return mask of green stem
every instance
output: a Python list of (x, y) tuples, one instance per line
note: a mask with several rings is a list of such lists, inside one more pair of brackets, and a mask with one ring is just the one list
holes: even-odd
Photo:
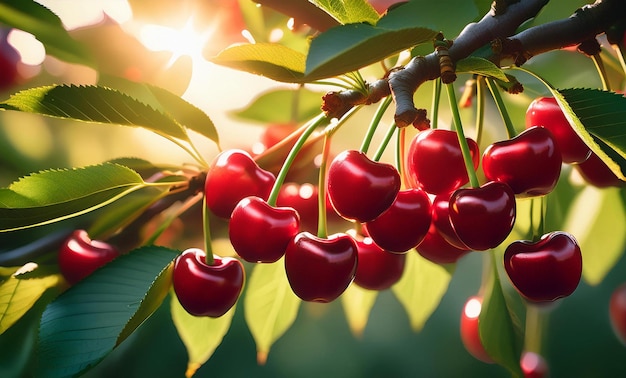
[(438, 126), (438, 117), (439, 105), (441, 94), (441, 87), (442, 83), (440, 78), (437, 78), (434, 82), (431, 110), (431, 128), (435, 130)]
[(446, 85), (450, 105), (453, 117), (453, 124), (456, 131), (467, 171), (470, 183), (473, 188), (478, 188), (480, 185), (475, 171), (471, 154), (463, 129), (453, 84), (452, 82)]
[(207, 206), (206, 201), (206, 197), (204, 197), (202, 206), (203, 224), (204, 246), (206, 254), (205, 263), (210, 266), (214, 264), (214, 261), (212, 247), (212, 239), (210, 229), (210, 215)]
[(599, 53), (590, 56), (595, 66), (600, 78), (603, 90), (609, 91), (610, 90), (610, 86), (606, 69)]
[(294, 145), (291, 149), (277, 176), (269, 196), (267, 203), (271, 206), (275, 206), (279, 193), (281, 187), (295, 158), (310, 135), (326, 120), (326, 116), (322, 113), (313, 119), (312, 119)]
[(392, 101), (392, 96), (387, 96), (384, 101), (382, 101), (372, 119), (369, 126), (365, 137), (359, 150), (366, 155), (374, 135), (379, 124), (385, 112), (388, 108)]
[(485, 78), (488, 87), (496, 104), (506, 128), (507, 132), (509, 138), (513, 138), (517, 133), (508, 113), (505, 105), (499, 90), (497, 86), (493, 80), (489, 78)]
[(549, 309), (545, 309), (535, 304), (527, 303), (526, 308), (526, 315), (524, 339), (524, 350), (536, 353), (541, 354), (544, 332), (547, 325), (547, 316), (549, 313)]
[(613, 45), (615, 51), (618, 58), (624, 75), (626, 76), (626, 58), (624, 55), (624, 50), (621, 45)]
[(479, 146), (481, 145), (482, 136), (484, 127), (484, 121), (485, 97), (484, 93), (485, 79), (483, 76), (477, 76), (476, 81), (476, 99), (477, 103), (476, 112), (476, 141)]
[(387, 132), (373, 158), (373, 161), (378, 161), (380, 160), (392, 137), (396, 130), (397, 129), (398, 129), (395, 123), (394, 122)]
[(325, 133), (322, 153), (322, 157), (319, 170), (318, 183), (318, 225), (317, 236), (321, 238), (327, 238), (328, 233), (327, 228), (326, 194), (326, 174), (329, 156), (330, 156), (330, 149), (332, 133)]
[(202, 193), (200, 193), (195, 196), (191, 198), (180, 206), (176, 207), (166, 218), (152, 234), (147, 238), (143, 241), (142, 245), (153, 245), (160, 236), (172, 223), (175, 219), (179, 218), (182, 214), (197, 203), (202, 197)]
[(406, 137), (406, 128), (399, 128), (396, 139), (395, 161), (396, 167), (402, 179), (402, 182), (406, 184), (408, 182), (405, 174), (404, 155), (405, 149), (404, 149)]

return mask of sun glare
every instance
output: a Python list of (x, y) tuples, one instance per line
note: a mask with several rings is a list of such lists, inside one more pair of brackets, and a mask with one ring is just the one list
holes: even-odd
[(206, 43), (214, 35), (216, 28), (211, 28), (199, 33), (194, 27), (193, 19), (189, 19), (185, 25), (180, 29), (176, 29), (159, 25), (151, 24), (144, 25), (140, 31), (140, 40), (149, 50), (156, 51), (169, 51), (174, 54), (167, 65), (172, 65), (179, 57), (187, 55), (194, 59), (202, 59), (202, 51)]

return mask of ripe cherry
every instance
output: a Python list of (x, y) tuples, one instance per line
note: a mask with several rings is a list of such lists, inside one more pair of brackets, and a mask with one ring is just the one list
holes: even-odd
[(225, 151), (218, 155), (208, 172), (205, 183), (205, 192), (207, 207), (216, 215), (223, 218), (230, 218), (232, 211), (240, 200), (248, 196), (256, 196), (267, 200), (275, 180), (275, 176), (271, 173), (260, 168), (248, 153), (242, 150), (233, 149)]
[(335, 234), (325, 238), (321, 238), (307, 232), (301, 232), (289, 243), (285, 255), (285, 268), (288, 280), (294, 293), (304, 301), (322, 302), (326, 303), (334, 300), (341, 295), (353, 280), (356, 274), (358, 254), (358, 248), (354, 239), (347, 234)]
[(418, 253), (423, 257), (437, 264), (444, 264), (455, 263), (463, 256), (469, 253), (470, 251), (468, 247), (460, 248), (449, 243), (438, 231), (434, 223), (432, 223), (426, 235), (420, 244), (416, 248)]
[(102, 266), (111, 261), (119, 255), (119, 251), (113, 246), (100, 240), (91, 240), (88, 234), (85, 230), (76, 230), (62, 243), (58, 256), (58, 262), (60, 271), (69, 284), (73, 285), (80, 281)]
[(626, 283), (623, 283), (616, 288), (615, 288), (611, 295), (609, 303), (609, 316), (613, 332), (622, 344), (626, 345)]
[(504, 256), (504, 265), (509, 278), (516, 289), (523, 297), (532, 302), (544, 302), (551, 301), (568, 296), (574, 292), (580, 280), (582, 271), (582, 257), (580, 247), (573, 236), (565, 232), (556, 231), (543, 235), (539, 241), (515, 241), (506, 248)]
[(428, 195), (422, 189), (410, 189), (400, 191), (391, 206), (379, 216), (373, 220), (365, 224), (367, 232), (377, 245), (390, 252), (403, 253), (415, 247), (422, 241), (430, 226), (431, 220), (431, 204)]
[[(407, 156), (407, 170), (411, 187), (419, 187), (431, 194), (449, 193), (467, 183), (469, 180), (456, 132), (442, 129), (428, 129), (417, 134), (410, 144)], [(474, 140), (466, 137), (470, 150), (475, 170), (478, 166), (480, 156), (478, 146)]]
[(549, 368), (547, 363), (543, 357), (536, 353), (527, 351), (523, 352), (520, 361), (520, 366), (524, 375), (524, 378), (545, 378), (549, 376)]
[(449, 215), (450, 193), (436, 195), (432, 204), (432, 222), (437, 231), (446, 242), (459, 249), (465, 250), (469, 249), (458, 237), (451, 224)]
[(0, 91), (8, 89), (17, 84), (21, 77), (19, 71), (18, 67), (20, 63), (20, 54), (7, 42), (7, 37), (11, 29), (3, 28), (0, 27)]
[(245, 272), (242, 263), (235, 258), (214, 256), (214, 265), (207, 265), (205, 251), (195, 248), (189, 248), (176, 258), (173, 270), (173, 287), (178, 299), (187, 312), (195, 316), (219, 317), (226, 313), (237, 301), (242, 290), (245, 278)]
[(550, 130), (556, 140), (564, 163), (580, 163), (586, 160), (589, 156), (591, 151), (574, 130), (571, 126), (554, 97), (541, 97), (534, 100), (529, 106), (526, 113), (526, 128), (537, 126), (542, 126)]
[(461, 315), (460, 326), (460, 333), (462, 342), (466, 350), (475, 358), (486, 363), (494, 363), (493, 359), (487, 353), (482, 343), (479, 332), (479, 318), (482, 307), (482, 298), (477, 296), (471, 296), (466, 302)]
[(282, 257), (290, 240), (299, 232), (299, 216), (295, 209), (288, 207), (272, 207), (264, 200), (258, 197), (250, 196), (240, 201), (233, 211), (229, 224), (229, 235), (231, 243), (236, 252), (245, 260), (249, 262), (273, 263)]
[(357, 240), (358, 256), (358, 263), (354, 283), (363, 288), (371, 290), (383, 290), (387, 289), (400, 280), (403, 275), (406, 257), (406, 254), (391, 253), (384, 250), (374, 243), (370, 237), (366, 237), (361, 240)]
[(487, 147), (483, 155), (483, 170), (487, 180), (507, 183), (518, 197), (542, 196), (551, 192), (557, 184), (561, 169), (561, 155), (555, 139), (547, 128), (535, 126), (527, 129), (512, 139), (497, 142)]
[(373, 220), (390, 207), (399, 192), (401, 183), (399, 174), (396, 168), (389, 164), (372, 161), (362, 152), (354, 150), (346, 150), (334, 158), (328, 169), (328, 195), (333, 208), (344, 218), (361, 222), (367, 222)]
[(510, 187), (503, 183), (490, 181), (479, 188), (462, 188), (455, 191), (450, 198), (449, 211), (450, 220), (457, 235), (462, 242), (472, 250), (481, 251), (496, 247), (506, 239), (513, 227), (516, 215), (516, 206), (514, 194)]
[(587, 160), (579, 164), (573, 165), (587, 183), (588, 183), (596, 187), (602, 188), (623, 186), (624, 182), (616, 176), (610, 168), (600, 158), (597, 154), (592, 153)]

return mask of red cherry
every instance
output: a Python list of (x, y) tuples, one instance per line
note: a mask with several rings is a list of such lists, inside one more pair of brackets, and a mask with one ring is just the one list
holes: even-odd
[(249, 262), (273, 263), (282, 257), (290, 240), (299, 232), (299, 214), (291, 207), (272, 207), (265, 200), (252, 196), (240, 201), (233, 211), (229, 224), (229, 235), (231, 243), (236, 252), (245, 260)]
[(378, 246), (390, 252), (402, 253), (414, 248), (422, 241), (430, 226), (431, 220), (431, 207), (430, 200), (427, 194), (420, 189), (409, 189), (400, 191), (391, 206), (379, 216), (373, 220), (365, 224), (368, 234)]
[(573, 236), (567, 233), (558, 231), (549, 233), (541, 237), (540, 241), (515, 241), (506, 248), (504, 256), (504, 263), (505, 269), (511, 281), (519, 293), (529, 301), (538, 302), (553, 301), (560, 298), (568, 296), (574, 292), (580, 280), (582, 271), (582, 257), (579, 245)]
[(242, 150), (232, 149), (218, 155), (208, 172), (205, 183), (205, 192), (207, 207), (216, 215), (223, 218), (230, 218), (232, 211), (240, 200), (248, 196), (256, 196), (267, 200), (275, 180), (275, 176), (271, 173), (260, 168), (248, 153)]
[(292, 123), (287, 123), (285, 124), (274, 124), (267, 126), (261, 135), (260, 142), (264, 145), (265, 149), (269, 148), (282, 141), (292, 133), (297, 130), (297, 125)]
[(550, 130), (556, 140), (564, 163), (580, 163), (584, 161), (588, 158), (591, 151), (574, 130), (571, 126), (554, 97), (541, 97), (534, 100), (529, 106), (526, 113), (526, 129), (535, 126), (542, 126)]
[(450, 194), (446, 193), (435, 196), (432, 205), (432, 222), (437, 231), (446, 242), (459, 249), (464, 250), (470, 249), (459, 239), (454, 230), (450, 221), (449, 214)]
[[(411, 187), (419, 187), (431, 194), (449, 193), (467, 183), (469, 180), (456, 132), (442, 129), (428, 129), (417, 134), (410, 144), (407, 156), (407, 170)], [(474, 140), (466, 137), (470, 150), (475, 170), (479, 164), (479, 148)]]
[(354, 279), (357, 267), (358, 249), (356, 243), (352, 237), (346, 234), (335, 234), (325, 238), (320, 238), (307, 232), (301, 232), (289, 243), (285, 255), (285, 269), (291, 288), (298, 297), (305, 301), (321, 302), (326, 303), (334, 300), (341, 295)]
[(66, 280), (72, 285), (80, 281), (102, 266), (111, 261), (119, 255), (119, 251), (113, 246), (100, 240), (91, 240), (88, 234), (85, 230), (75, 230), (63, 243), (59, 251), (58, 258), (59, 269)]
[(449, 243), (438, 231), (433, 222), (431, 225), (427, 233), (422, 242), (418, 245), (416, 249), (419, 254), (428, 260), (437, 264), (444, 264), (455, 263), (463, 256), (470, 252), (469, 248), (459, 248)]
[(176, 258), (173, 271), (173, 287), (178, 299), (187, 312), (195, 316), (219, 317), (226, 313), (237, 301), (242, 290), (245, 278), (245, 272), (242, 263), (235, 258), (214, 256), (214, 265), (207, 265), (205, 260), (206, 254), (202, 249), (192, 248), (186, 250)]
[(449, 217), (455, 232), (461, 241), (472, 250), (481, 251), (496, 247), (506, 239), (513, 227), (516, 214), (516, 204), (514, 194), (510, 187), (505, 184), (491, 181), (478, 188), (465, 188), (459, 189), (452, 194), (449, 205)]
[(399, 174), (395, 167), (389, 164), (372, 161), (362, 152), (354, 150), (345, 150), (333, 159), (328, 170), (328, 193), (332, 206), (344, 218), (361, 222), (367, 222), (373, 220), (390, 207), (399, 192), (401, 183)]
[(20, 74), (18, 68), (20, 61), (20, 54), (7, 42), (7, 37), (11, 29), (4, 29), (0, 28), (0, 91), (7, 89), (17, 84), (20, 79)]
[(357, 241), (358, 255), (358, 263), (354, 283), (363, 288), (371, 290), (383, 290), (387, 289), (400, 280), (403, 275), (406, 257), (406, 254), (399, 254), (387, 252), (374, 243), (370, 237), (366, 237)]
[(616, 288), (615, 288), (611, 295), (609, 303), (609, 317), (613, 331), (622, 344), (626, 345), (626, 283), (623, 283)]
[(588, 183), (596, 187), (602, 188), (623, 186), (624, 182), (616, 176), (606, 164), (600, 158), (597, 154), (592, 153), (587, 160), (579, 164), (573, 165), (576, 169), (585, 180)]
[(487, 179), (491, 181), (498, 181), (508, 184), (518, 197), (542, 196), (551, 192), (558, 182), (562, 164), (560, 152), (555, 139), (549, 130), (543, 127), (535, 126), (527, 129), (512, 139), (497, 142), (487, 147), (483, 155), (483, 170)]
[(462, 342), (466, 350), (475, 358), (486, 363), (494, 363), (493, 359), (489, 356), (484, 347), (480, 338), (479, 329), (479, 317), (482, 307), (482, 297), (474, 296), (468, 299), (463, 309), (460, 322), (460, 333)]
[(318, 224), (318, 195), (319, 191), (317, 185), (309, 184), (286, 183), (281, 188), (276, 202), (277, 206), (294, 208), (298, 213), (300, 217), (300, 224), (303, 231), (315, 232)]
[(549, 369), (547, 363), (544, 358), (540, 355), (536, 353), (532, 352), (524, 352), (521, 357), (520, 364), (523, 373), (525, 378), (545, 378), (549, 376)]

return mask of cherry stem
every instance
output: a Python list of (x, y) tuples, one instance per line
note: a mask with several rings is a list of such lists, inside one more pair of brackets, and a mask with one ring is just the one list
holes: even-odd
[(395, 121), (390, 128), (389, 128), (382, 141), (373, 158), (373, 162), (374, 161), (378, 162), (381, 158), (395, 132), (398, 128), (397, 128)]
[(485, 78), (479, 75), (476, 79), (476, 141), (479, 147), (481, 143), (484, 126), (485, 102), (484, 88), (485, 84)]
[(464, 134), (454, 88), (453, 83), (450, 83), (446, 85), (451, 110), (453, 117), (453, 125), (456, 131), (459, 142), (464, 160), (470, 184), (474, 188), (478, 188), (480, 185), (475, 171), (471, 154), (467, 141)]
[(524, 350), (540, 354), (543, 341), (543, 337), (544, 331), (547, 325), (547, 316), (549, 313), (549, 309), (531, 303), (527, 303), (526, 308), (525, 333), (524, 334)]
[(319, 170), (318, 183), (318, 225), (317, 236), (321, 238), (326, 238), (328, 233), (327, 229), (326, 188), (326, 174), (331, 144), (332, 133), (325, 133), (325, 134), (322, 152), (322, 157)]
[(626, 76), (626, 57), (624, 56), (624, 52), (623, 48), (619, 45), (613, 45), (614, 51), (615, 49), (616, 54), (621, 66), (623, 72)]
[(433, 92), (431, 110), (431, 128), (435, 130), (438, 126), (438, 117), (439, 105), (441, 94), (441, 88), (442, 84), (440, 78), (434, 80)]
[(509, 115), (507, 111), (502, 97), (498, 88), (493, 79), (485, 78), (485, 80), (499, 111), (506, 128), (507, 132), (509, 138), (513, 138), (517, 133)]
[(392, 101), (392, 96), (387, 96), (384, 101), (381, 102), (374, 115), (369, 126), (365, 137), (359, 150), (366, 155), (374, 135), (379, 124), (385, 112), (388, 108)]
[(599, 53), (597, 54), (590, 55), (590, 56), (595, 66), (600, 78), (603, 90), (608, 91), (610, 90), (610, 86), (605, 66), (603, 62)]
[(174, 205), (172, 206), (173, 210), (159, 226), (149, 237), (145, 239), (142, 245), (150, 245), (155, 243), (158, 238), (172, 223), (175, 220), (183, 214), (183, 213), (196, 204), (203, 198), (202, 193), (198, 193), (198, 194), (192, 197), (188, 200), (179, 206)]
[(203, 223), (204, 246), (206, 254), (205, 259), (205, 263), (210, 266), (214, 264), (213, 252), (212, 247), (212, 240), (210, 228), (210, 216), (206, 202), (206, 195), (203, 199), (202, 209)]
[(308, 138), (326, 119), (325, 113), (320, 113), (319, 115), (312, 119), (291, 149), (284, 162), (276, 178), (276, 180), (269, 195), (267, 203), (271, 206), (275, 206), (279, 195), (280, 189), (284, 182), (291, 166), (295, 159), (298, 153), (302, 148)]
[(396, 144), (395, 159), (396, 167), (402, 179), (402, 183), (407, 186), (408, 180), (405, 173), (405, 164), (404, 166), (405, 158), (405, 150), (406, 132), (406, 128), (398, 128), (398, 131), (396, 139)]

